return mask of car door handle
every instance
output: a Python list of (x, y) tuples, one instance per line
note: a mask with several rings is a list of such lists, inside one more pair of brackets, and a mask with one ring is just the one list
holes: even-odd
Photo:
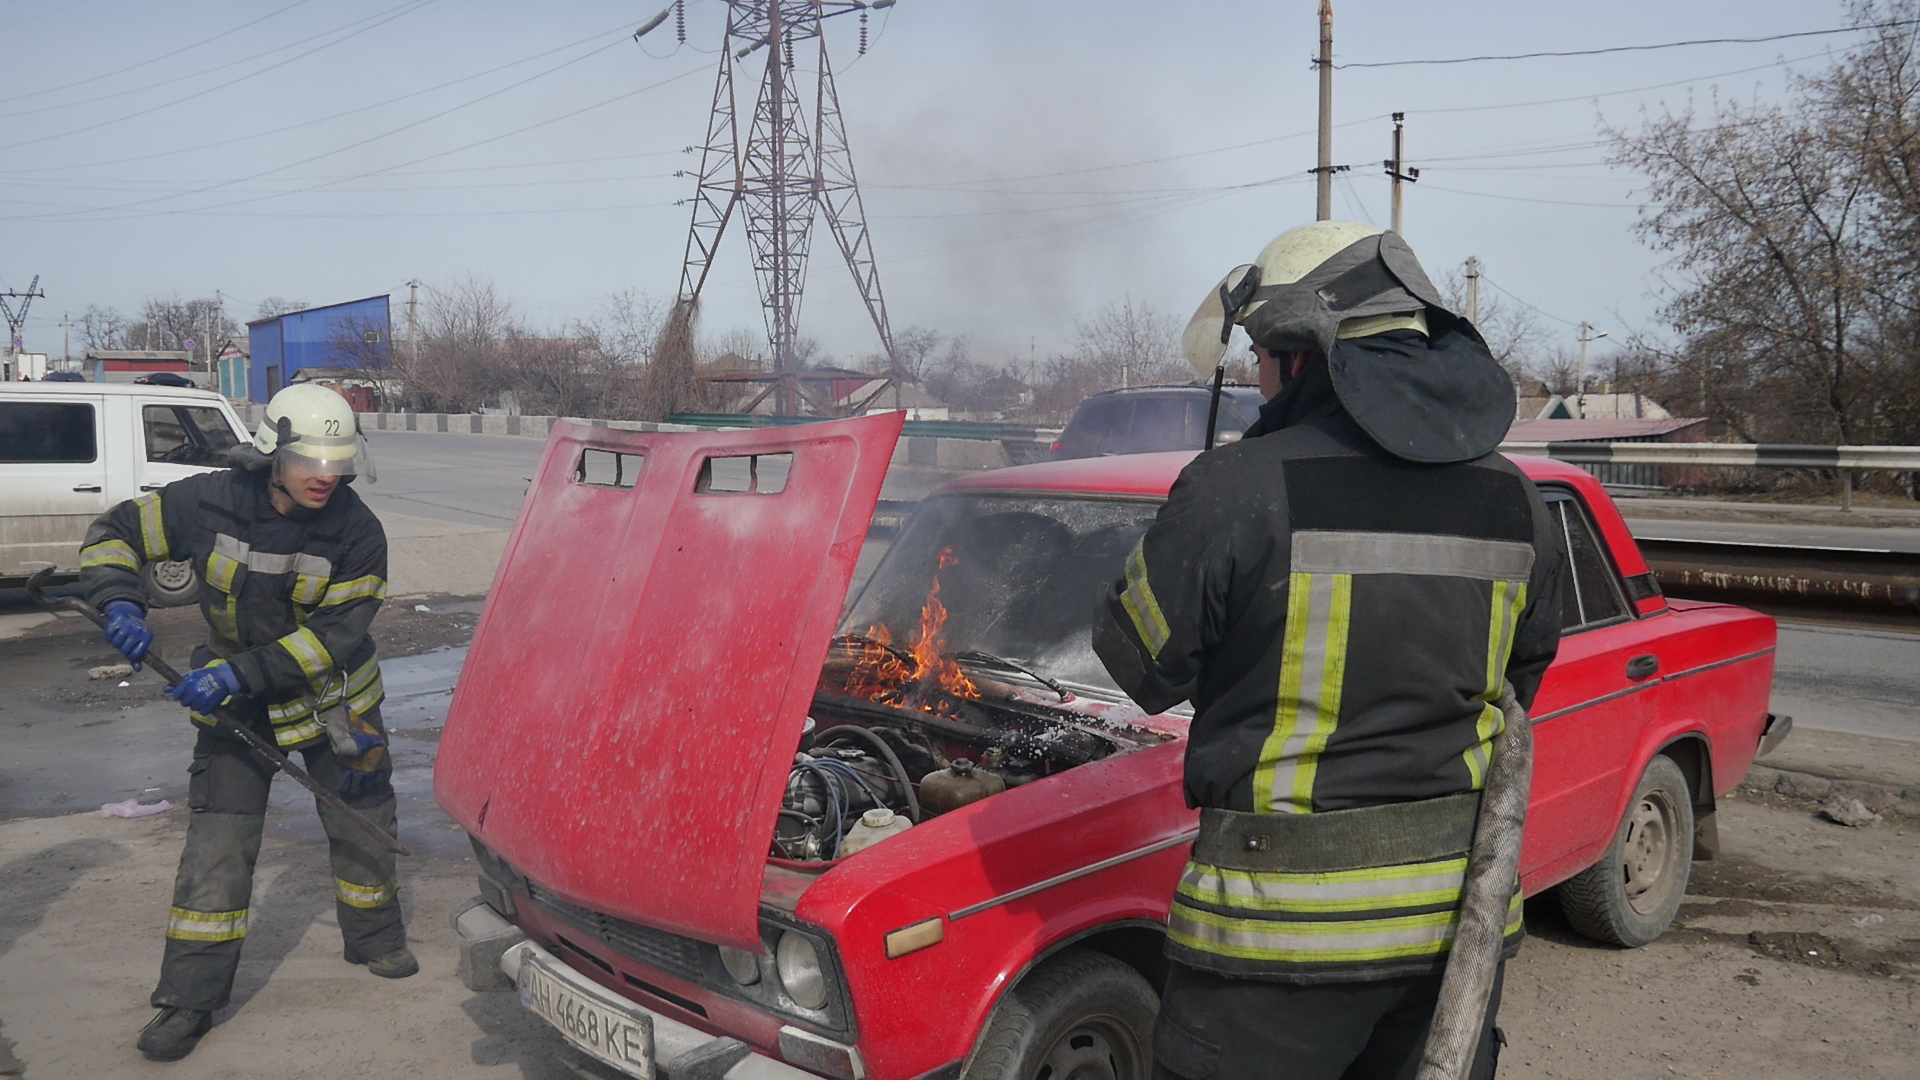
[(102, 491), (102, 485), (78, 485), (71, 488), (75, 492), (86, 492), (97, 493)]
[(1660, 666), (1657, 656), (1649, 654), (1643, 654), (1632, 658), (1626, 665), (1626, 674), (1631, 679), (1644, 679), (1657, 673)]
[(150, 492), (160, 490), (167, 485), (161, 484), (144, 484), (140, 486), (139, 490), (143, 492)]

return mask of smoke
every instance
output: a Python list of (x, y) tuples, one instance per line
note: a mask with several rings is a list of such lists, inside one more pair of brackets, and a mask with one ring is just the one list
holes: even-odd
[(677, 297), (663, 323), (645, 374), (640, 403), (640, 419), (657, 422), (696, 403), (698, 398), (695, 371), (696, 352), (695, 331), (698, 315), (698, 301)]

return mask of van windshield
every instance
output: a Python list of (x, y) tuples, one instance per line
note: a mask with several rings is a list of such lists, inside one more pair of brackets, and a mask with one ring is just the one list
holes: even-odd
[(1090, 645), (1090, 627), (1101, 586), (1122, 576), (1125, 558), (1155, 517), (1158, 502), (1081, 496), (960, 495), (931, 497), (917, 510), (841, 623), (841, 633), (912, 649), (935, 645), (943, 655), (966, 661), (969, 654), (985, 654), (1014, 662), (1060, 682), (1119, 692)]

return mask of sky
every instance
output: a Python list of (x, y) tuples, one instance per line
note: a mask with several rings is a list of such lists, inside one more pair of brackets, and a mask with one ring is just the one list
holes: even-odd
[[(637, 42), (630, 37), (666, 0), (535, 4), (464, 0), (206, 0), (170, 5), (114, 0), (0, 0), (8, 73), (0, 98), (0, 286), (19, 291), (41, 276), (24, 334), (27, 349), (61, 355), (61, 319), (94, 304), (135, 312), (147, 297), (223, 295), (241, 323), (269, 296), (322, 304), (391, 292), (400, 324), (409, 279), (445, 291), (464, 278), (490, 279), (532, 325), (556, 330), (596, 314), (622, 289), (670, 299), (679, 283), (700, 141), (704, 141), (726, 11), (723, 0), (687, 0), (685, 45), (671, 18)], [(1317, 1), (902, 0), (870, 15), (864, 56), (855, 13), (827, 20), (827, 42), (891, 323), (969, 337), (976, 360), (1023, 362), (1068, 348), (1077, 318), (1127, 300), (1184, 317), (1224, 272), (1314, 213)], [(1519, 0), (1337, 0), (1335, 94), (1335, 216), (1388, 225), (1391, 112), (1405, 111), (1407, 161), (1422, 173), (1405, 191), (1405, 236), (1437, 280), (1477, 255), (1489, 288), (1531, 308), (1554, 342), (1583, 320), (1615, 335), (1657, 327), (1660, 258), (1635, 239), (1639, 178), (1607, 165), (1601, 128), (1723, 98), (1777, 100), (1792, 72), (1818, 72), (1854, 35), (1517, 60), (1365, 67), (1372, 63), (1769, 36), (1847, 26), (1840, 3), (1737, 2), (1549, 4)], [(830, 233), (817, 225), (800, 330), (844, 360), (875, 352), (878, 341)], [(745, 232), (731, 224), (703, 296), (702, 332), (762, 328)], [(765, 63), (764, 49), (736, 65), (743, 120)], [(805, 48), (796, 59), (810, 86), (816, 62)]]

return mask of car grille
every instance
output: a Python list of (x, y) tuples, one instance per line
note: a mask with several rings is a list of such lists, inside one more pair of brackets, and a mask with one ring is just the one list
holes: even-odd
[(530, 900), (539, 907), (591, 934), (602, 943), (643, 964), (694, 983), (702, 982), (703, 968), (700, 943), (684, 937), (619, 919), (562, 901), (529, 879), (526, 883)]

